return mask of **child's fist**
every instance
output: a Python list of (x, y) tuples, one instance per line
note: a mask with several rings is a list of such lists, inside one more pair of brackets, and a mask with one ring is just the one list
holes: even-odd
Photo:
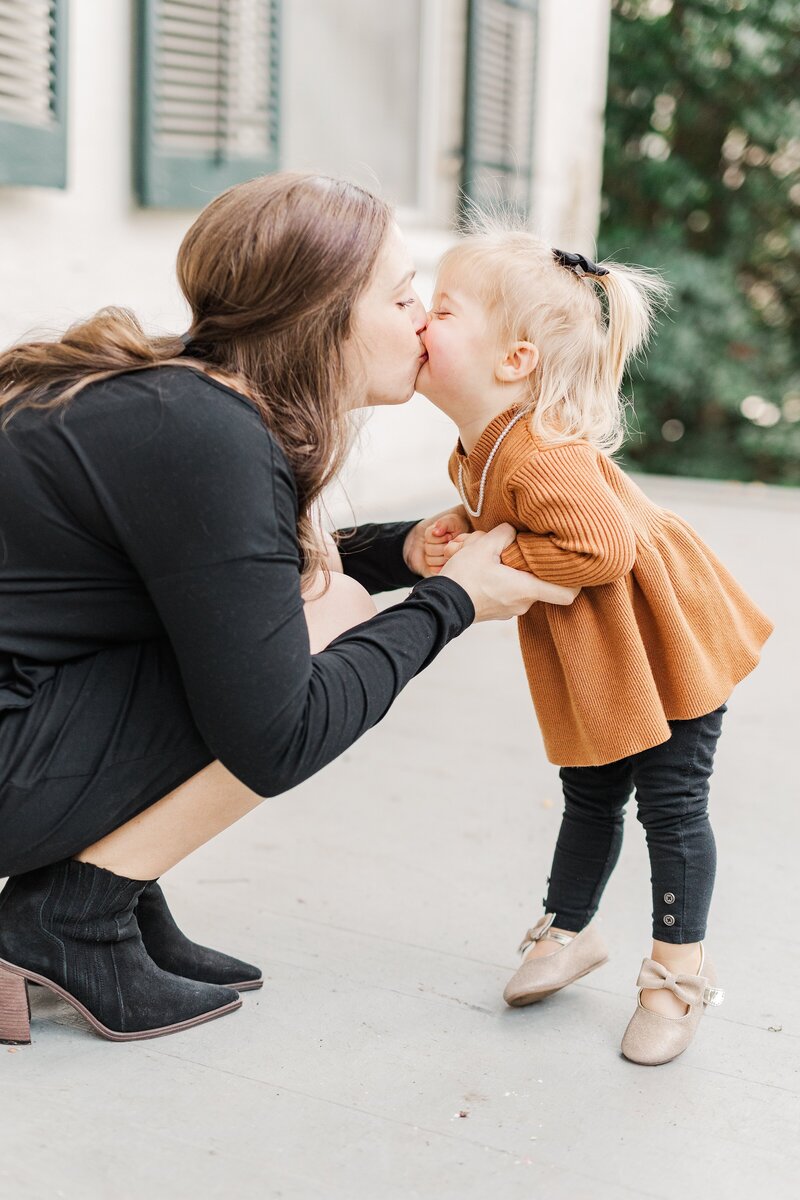
[(426, 567), (432, 575), (438, 573), (456, 550), (460, 548), (462, 540), (471, 530), (463, 509), (449, 512), (441, 515), (424, 529), (424, 552)]
[(446, 559), (448, 562), (461, 548), (470, 535), (463, 533), (452, 539), (444, 548)]

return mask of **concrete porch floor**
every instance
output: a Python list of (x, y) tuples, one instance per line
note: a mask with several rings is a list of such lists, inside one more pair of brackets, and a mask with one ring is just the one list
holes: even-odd
[(230, 1017), (164, 1039), (114, 1046), (92, 1035), (72, 1011), (39, 989), (33, 997), (33, 1046), (0, 1049), (0, 1196), (8, 1199), (131, 1200), (135, 1197), (284, 1200), (487, 1200), (668, 1198), (795, 1197), (800, 1163), (800, 890), (797, 867), (800, 790), (797, 777), (800, 544), (800, 494), (769, 488), (649, 478), (640, 482), (654, 498), (689, 519), (777, 624), (760, 667), (733, 695), (718, 756), (711, 807), (719, 854), (718, 880), (707, 944), (728, 998), (702, 1021), (696, 1041), (683, 1057), (659, 1069), (638, 1067), (620, 1057), (619, 1040), (633, 1010), (638, 966), (649, 949), (649, 873), (642, 830), (629, 809), (624, 849), (597, 919), (612, 951), (607, 966), (532, 1009), (509, 1010), (501, 1000), (520, 936), (537, 917), (560, 817), (557, 771), (545, 761), (517, 653), (513, 623), (470, 629), (406, 690), (383, 723), (336, 763), (298, 790), (272, 801), (184, 863), (163, 881), (177, 918), (190, 936), (262, 964), (267, 984)]

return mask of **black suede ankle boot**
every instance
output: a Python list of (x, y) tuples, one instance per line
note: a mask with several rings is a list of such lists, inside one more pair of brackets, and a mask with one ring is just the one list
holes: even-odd
[(147, 953), (154, 962), (164, 970), (188, 979), (229, 986), (238, 991), (253, 990), (261, 987), (263, 983), (260, 968), (194, 942), (183, 934), (173, 918), (162, 890), (157, 881), (148, 882), (140, 895), (136, 908), (136, 918)]
[(0, 897), (0, 1041), (29, 1042), (27, 981), (40, 983), (71, 1003), (103, 1037), (117, 1041), (149, 1038), (173, 1032), (213, 1019), (242, 1006), (235, 990), (181, 978), (160, 969), (147, 955), (135, 916), (136, 904), (148, 881), (131, 880), (82, 861), (66, 860), (9, 879)]

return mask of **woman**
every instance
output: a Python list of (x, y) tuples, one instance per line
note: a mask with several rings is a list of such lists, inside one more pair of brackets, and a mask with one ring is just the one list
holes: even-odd
[[(186, 235), (178, 255), (178, 278), (193, 315), (184, 338), (148, 338), (131, 315), (112, 308), (69, 330), (59, 342), (21, 344), (0, 357), (0, 534), (0, 873), (11, 876), (0, 898), (0, 1041), (29, 1041), (27, 983), (40, 982), (71, 1002), (103, 1036), (119, 1041), (156, 1036), (208, 1020), (239, 1007), (238, 990), (261, 985), (259, 969), (191, 943), (176, 928), (156, 879), (267, 797), (293, 787), (336, 757), (383, 716), (402, 687), (473, 621), (518, 615), (537, 599), (569, 604), (574, 594), (499, 565), (499, 554), (513, 536), (510, 526), (479, 536), (437, 577), (423, 580), (422, 523), (357, 528), (339, 542), (344, 574), (333, 573), (324, 592), (315, 577), (328, 577), (324, 546), (312, 522), (312, 506), (344, 460), (348, 409), (409, 399), (422, 357), (423, 308), (412, 287), (413, 268), (386, 204), (364, 191), (336, 180), (287, 172), (234, 187), (208, 205)], [(367, 593), (415, 583), (406, 601), (377, 615)]]

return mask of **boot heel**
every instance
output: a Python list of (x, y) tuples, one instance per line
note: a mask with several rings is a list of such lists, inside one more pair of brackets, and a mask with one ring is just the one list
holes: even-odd
[(27, 991), (27, 982), (25, 978), (0, 966), (0, 1044), (30, 1044), (30, 1009)]

